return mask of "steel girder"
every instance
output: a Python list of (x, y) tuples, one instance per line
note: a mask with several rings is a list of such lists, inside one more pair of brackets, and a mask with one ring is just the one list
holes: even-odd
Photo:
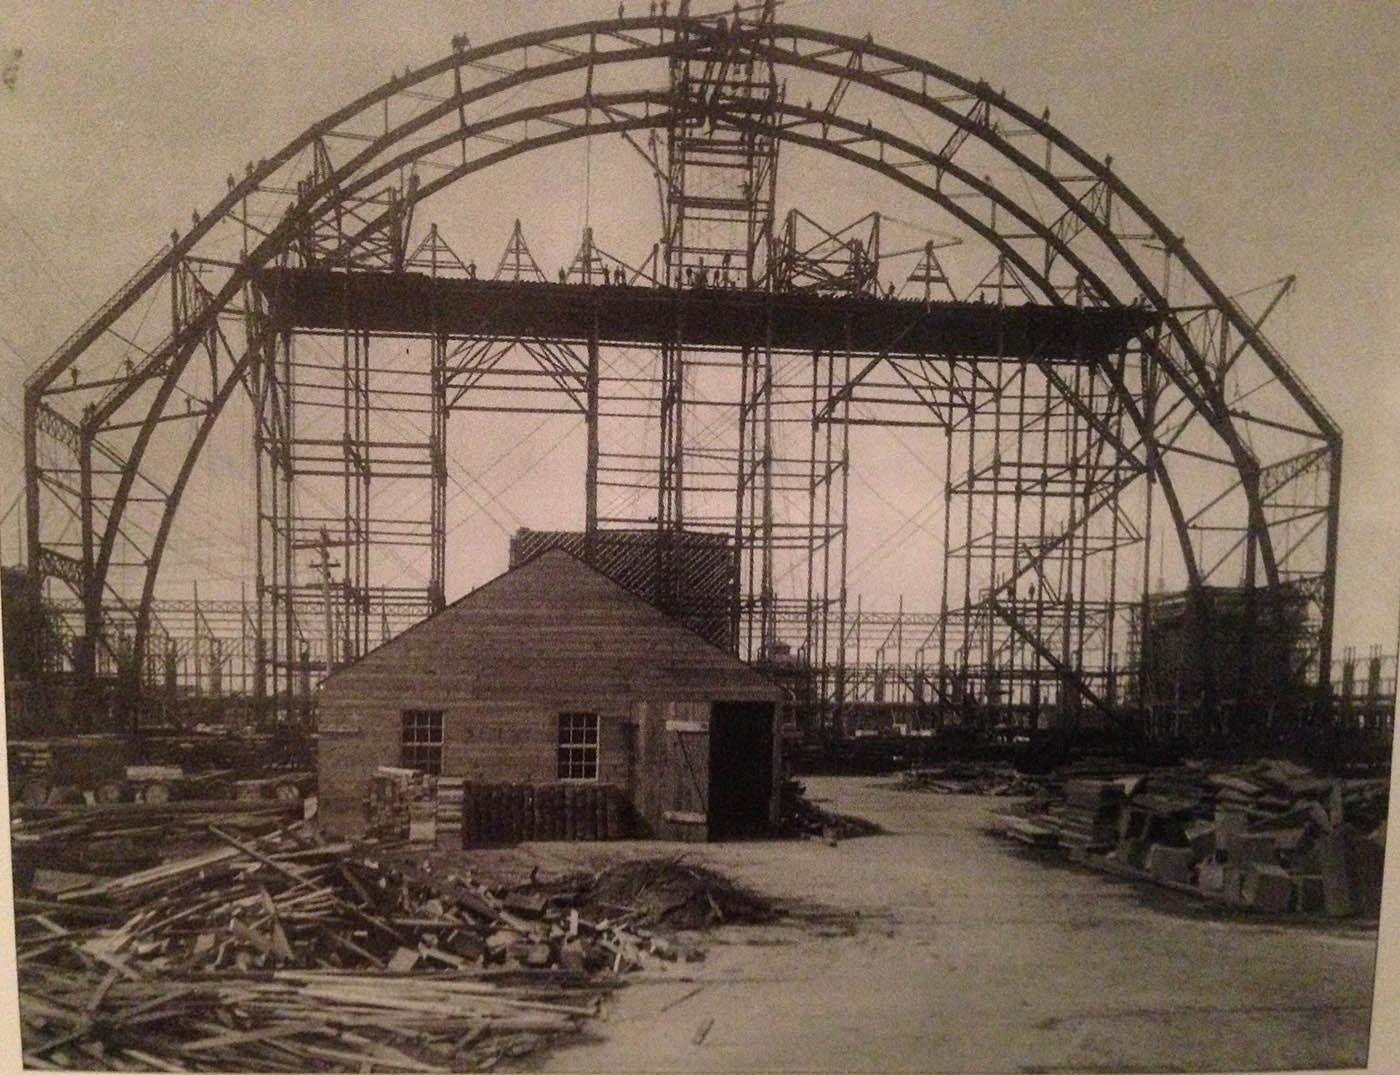
[[(1102, 369), (1137, 436), (1125, 449), (1157, 483), (1172, 519), (1189, 585), (1196, 590), (1244, 549), (1244, 576), (1253, 580), (1257, 564), (1271, 589), (1296, 581), (1308, 590), (1318, 626), (1317, 673), (1329, 674), (1342, 456), (1340, 431), (1238, 302), (1228, 296), (1116, 173), (1052, 125), (985, 85), (889, 47), (813, 28), (662, 16), (587, 22), (463, 49), (381, 86), (324, 119), (237, 179), (217, 205), (153, 257), (28, 380), (25, 387), (25, 466), (31, 571), (65, 582), (84, 603), (88, 651), (103, 638), (102, 603), (107, 594), (138, 598), (135, 665), (139, 668), (162, 558), (184, 492), (215, 423), (238, 388), (258, 396), (258, 362), (274, 338), (251, 281), (264, 266), (280, 263), (400, 266), (414, 205), (459, 180), (514, 156), (581, 138), (663, 128), (679, 114), (744, 127), (758, 120), (741, 112), (720, 113), (674, 89), (603, 92), (594, 82), (606, 71), (737, 50), (792, 74), (836, 80), (824, 107), (776, 102), (778, 138), (859, 165), (920, 194), (987, 243), (1044, 301), (1113, 305), (1142, 300), (1162, 318), (1164, 332), (1143, 342), (1144, 385), (1130, 385), (1109, 362)], [(857, 116), (851, 86), (918, 111), (935, 137), (914, 141)], [(1189, 502), (1174, 476), (1190, 460), (1225, 473), (1229, 480)], [(170, 330), (148, 341), (143, 306), (167, 288), (171, 297)], [(544, 99), (495, 115), (468, 116), (527, 88)], [(443, 174), (399, 188), (398, 175), (431, 159)], [(1197, 547), (1207, 530), (1236, 536), (1205, 558)], [(1262, 429), (1283, 434), (1267, 458), (1256, 445)], [(1167, 291), (1172, 272), (1193, 290), (1185, 302)], [(1016, 185), (1033, 185), (1054, 207), (1042, 211)], [(981, 167), (998, 160), (1015, 180), (993, 181)], [(1148, 245), (1163, 257), (1160, 271), (1134, 248)], [(1240, 404), (1267, 392), (1271, 407)], [(434, 155), (461, 150), (452, 165)], [(1310, 476), (1321, 492), (1299, 492)], [(354, 147), (338, 159), (332, 144)], [(391, 106), (407, 116), (390, 123)]]

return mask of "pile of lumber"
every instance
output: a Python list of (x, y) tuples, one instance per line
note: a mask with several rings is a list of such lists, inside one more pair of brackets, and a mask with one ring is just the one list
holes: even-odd
[(242, 767), (227, 767), (227, 758), (217, 765), (194, 768), (171, 761), (130, 763), (126, 760), (131, 748), (124, 738), (96, 735), (13, 741), (7, 745), (12, 798), (29, 806), (88, 805), (128, 802), (155, 804), (184, 800), (271, 799), (298, 801), (315, 786), (315, 773), (308, 770), (268, 770), (263, 759), (250, 758)]
[(1020, 773), (1012, 768), (972, 762), (956, 762), (935, 766), (910, 769), (904, 772), (898, 786), (902, 790), (942, 793), (1002, 796), (1022, 796), (1034, 794), (1042, 788), (1042, 781)]
[(208, 824), (252, 835), (264, 834), (301, 815), (301, 803), (265, 801), (246, 802), (197, 802), (126, 803), (49, 807), (13, 806), (11, 818), (11, 845), (15, 882), (22, 888), (39, 867), (100, 874), (122, 872), (158, 863), (163, 855), (187, 842), (206, 842)]
[(505, 898), (505, 906), (528, 908), (533, 904), (566, 907), (589, 918), (624, 923), (630, 928), (696, 930), (723, 924), (752, 924), (772, 921), (779, 914), (767, 899), (709, 868), (685, 861), (682, 856), (664, 856), (621, 862), (596, 872), (578, 872), (545, 882), (536, 879), (515, 888)]
[(574, 1031), (597, 1010), (616, 973), (676, 959), (675, 945), (626, 923), (626, 913), (580, 914), (578, 891), (501, 892), (480, 884), (464, 871), (431, 871), (431, 862), (391, 864), (364, 849), (325, 841), (303, 822), (256, 836), (209, 824), (204, 848), (134, 872), (102, 877), (40, 870), (16, 899), (20, 1008), (25, 1066), (127, 1070), (267, 1070), (451, 1071), (481, 1069)]
[(368, 834), (374, 838), (387, 841), (401, 841), (416, 837), (415, 842), (432, 842), (436, 832), (436, 777), (415, 769), (380, 765), (371, 778), (366, 806)]
[(1063, 797), (1046, 801), (1045, 816), (1051, 820), (1060, 845), (1085, 850), (1105, 850), (1115, 846), (1118, 836), (1118, 821), (1125, 789), (1119, 781), (1089, 778), (1072, 778), (1063, 782)]
[(788, 837), (821, 839), (833, 844), (842, 839), (879, 834), (885, 831), (880, 825), (862, 818), (827, 810), (807, 798), (805, 785), (791, 777), (785, 779), (780, 787), (779, 834)]
[(80, 735), (37, 740), (13, 740), (7, 743), (8, 770), (12, 797), (29, 805), (38, 805), (83, 802), (85, 793), (96, 801), (99, 790), (122, 780), (129, 747), (123, 738), (111, 735)]
[(994, 819), (994, 831), (1023, 842), (1059, 848), (1092, 865), (1232, 905), (1270, 913), (1303, 913), (1336, 916), (1377, 914), (1379, 908), (1388, 792), (1386, 780), (1325, 778), (1289, 761), (1271, 759), (1226, 769), (1197, 764), (1113, 773), (1111, 767), (1059, 774), (1059, 790)]
[(436, 783), (435, 822), (435, 832), (437, 839), (447, 846), (462, 846), (462, 831), (464, 792), (465, 779), (456, 777), (445, 777), (439, 776)]

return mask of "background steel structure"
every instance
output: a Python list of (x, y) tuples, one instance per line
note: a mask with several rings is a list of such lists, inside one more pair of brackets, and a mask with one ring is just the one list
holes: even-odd
[[(1137, 613), (1153, 589), (1238, 585), (1259, 593), (1261, 622), (1302, 597), (1309, 631), (1296, 673), (1325, 687), (1331, 670), (1341, 458), (1341, 432), (1261, 332), (1292, 281), (1240, 298), (1228, 296), (1110, 166), (992, 87), (879, 43), (780, 21), (767, 3), (721, 16), (659, 15), (591, 21), (474, 46), (459, 37), (446, 57), (393, 78), (233, 177), (219, 202), (157, 252), (25, 382), (25, 463), (29, 568), (70, 623), (62, 666), (82, 686), (109, 669), (134, 692), (167, 648), (160, 569), (197, 466), (232, 400), (251, 408), (257, 480), (256, 616), (237, 629), (260, 703), (288, 704), (307, 672), (347, 660), (445, 601), (449, 421), (453, 415), (574, 413), (587, 427), (584, 529), (655, 527), (659, 579), (689, 530), (729, 534), (742, 566), (733, 602), (734, 636), (745, 658), (806, 668), (803, 691), (826, 714), (870, 690), (966, 712), (979, 705), (1116, 720), (1151, 706), (1132, 671), (1153, 643)], [(433, 195), (529, 152), (603, 138), (626, 142), (654, 179), (661, 217), (655, 241), (614, 257), (586, 226), (575, 259), (554, 281), (542, 271), (517, 220), (498, 265), (478, 269), (419, 215)], [(940, 576), (939, 608), (858, 615), (847, 591), (853, 430), (912, 430), (941, 469), (942, 557), (911, 569)], [(823, 223), (796, 207), (780, 215), (779, 156), (830, 157), (921, 203), (944, 232), (906, 249), (882, 248), (880, 214)], [(405, 582), (383, 566), (427, 558), (426, 583)], [(375, 322), (389, 306), (414, 316)]]

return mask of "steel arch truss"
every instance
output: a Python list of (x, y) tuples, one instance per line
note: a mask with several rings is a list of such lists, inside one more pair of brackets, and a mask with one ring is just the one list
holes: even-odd
[[(286, 393), (294, 352), (289, 328), (271, 316), (273, 268), (399, 273), (437, 264), (438, 238), (413, 246), (414, 213), (433, 194), (507, 159), (585, 138), (621, 137), (645, 160), (662, 204), (659, 256), (629, 270), (628, 283), (680, 286), (704, 259), (701, 222), (742, 230), (741, 287), (783, 288), (783, 266), (806, 266), (805, 286), (870, 293), (879, 269), (840, 232), (825, 232), (839, 258), (821, 260), (773, 221), (777, 149), (834, 156), (923, 199), (985, 252), (985, 273), (960, 287), (962, 301), (1143, 312), (1153, 326), (1113, 352), (1063, 366), (1048, 355), (901, 354), (899, 339), (862, 356), (835, 340), (811, 361), (812, 500), (844, 501), (850, 425), (915, 422), (946, 433), (943, 602), (903, 674), (909, 691), (961, 703), (981, 667), (980, 698), (1027, 697), (1054, 681), (1062, 698), (1113, 712), (1122, 698), (1114, 657), (1127, 630), (1117, 613), (1150, 590), (1152, 511), (1166, 512), (1182, 588), (1197, 596), (1214, 584), (1258, 586), (1281, 609), (1303, 601), (1314, 643), (1297, 657), (1322, 682), (1331, 666), (1341, 455), (1341, 432), (1261, 331), (1288, 283), (1255, 307), (1227, 295), (1118, 175), (1051, 124), (988, 86), (873, 41), (773, 21), (770, 13), (750, 19), (651, 17), (586, 22), (468, 48), (395, 78), (315, 124), (273, 156), (248, 165), (216, 206), (154, 254), (25, 384), (25, 461), (31, 570), (67, 586), (84, 610), (68, 656), (87, 675), (105, 660), (140, 669), (152, 634), (159, 573), (185, 489), (226, 405), (241, 392), (253, 406), (262, 497), (293, 497), (297, 413)], [(808, 543), (808, 598), (786, 607), (772, 592), (773, 562), (754, 567), (762, 644), (801, 618), (809, 659), (842, 669), (824, 691), (845, 695), (850, 639), (843, 538), (838, 572), (825, 539)], [(737, 499), (755, 505), (777, 480), (759, 416), (775, 395), (773, 349), (744, 350)], [(419, 529), (370, 532), (347, 521), (340, 540), (346, 560), (441, 530), (445, 403), (436, 403), (430, 432), (400, 460), (435, 490)], [(516, 340), (576, 411), (597, 420), (597, 357), (574, 342)], [(336, 473), (363, 470), (370, 397), (369, 335), (348, 333), (342, 360), (347, 408)], [(494, 362), (486, 324), (472, 338), (433, 333), (432, 400), (466, 392)], [(751, 155), (742, 193), (698, 198), (683, 175), (718, 132)], [(406, 619), (443, 602), (441, 551), (423, 588), (396, 598)], [(682, 526), (684, 475), (666, 476), (664, 457), (656, 519)], [(271, 646), (292, 673), (292, 566), (260, 551), (281, 573), (286, 637)], [(668, 404), (682, 415), (683, 347), (661, 371), (663, 441)], [(908, 280), (959, 295), (928, 242)], [(316, 543), (313, 531), (282, 532), (262, 518), (258, 541), (288, 550)], [(1138, 545), (1141, 578), (1120, 581), (1119, 550)], [(518, 226), (512, 240), (518, 282), (531, 259)], [(684, 434), (673, 426), (665, 456), (684, 456)], [(591, 234), (581, 255), (586, 276), (595, 263)], [(1016, 667), (1032, 669), (1021, 687), (1004, 679)], [(917, 672), (935, 646), (937, 673)], [(260, 574), (259, 594), (280, 584)]]

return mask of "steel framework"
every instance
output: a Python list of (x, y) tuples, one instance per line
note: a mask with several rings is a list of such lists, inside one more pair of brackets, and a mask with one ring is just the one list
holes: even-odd
[[(975, 705), (1113, 718), (1153, 705), (1133, 671), (1153, 644), (1139, 611), (1165, 574), (1188, 595), (1218, 583), (1258, 590), (1265, 623), (1301, 592), (1310, 633), (1292, 671), (1325, 687), (1330, 673), (1341, 465), (1341, 432), (1261, 331), (1292, 281), (1251, 300), (1228, 296), (1110, 166), (994, 88), (874, 41), (778, 21), (769, 3), (723, 16), (660, 15), (581, 22), (453, 51), (349, 103), (237, 177), (217, 204), (148, 261), (25, 382), (25, 465), (30, 569), (75, 621), (64, 662), (82, 683), (113, 667), (134, 690), (153, 665), (162, 562), (219, 417), (239, 398), (250, 408), (256, 477), (255, 692), (269, 703), (295, 695), (297, 670), (338, 664), (445, 602), (451, 416), (571, 413), (586, 426), (584, 530), (655, 528), (656, 579), (675, 579), (687, 530), (728, 535), (740, 564), (731, 611), (737, 649), (750, 660), (800, 663), (808, 699), (831, 715), (875, 679), (855, 634), (886, 621), (853, 611), (848, 594), (852, 458), (863, 427), (918, 435), (942, 532), (939, 560), (906, 567), (939, 580), (938, 609), (899, 615), (899, 659), (880, 658), (891, 690), (966, 712)], [(419, 207), (441, 191), (528, 153), (604, 137), (624, 141), (656, 184), (661, 230), (634, 257), (609, 254), (586, 226), (574, 260), (549, 281), (516, 222), (491, 280), (418, 219)], [(930, 238), (903, 250), (882, 249), (880, 213), (831, 224), (795, 207), (780, 217), (779, 152), (850, 164), (926, 211)], [(384, 568), (427, 557), (424, 579)], [(1199, 615), (1197, 645), (1210, 646), (1210, 625)]]

